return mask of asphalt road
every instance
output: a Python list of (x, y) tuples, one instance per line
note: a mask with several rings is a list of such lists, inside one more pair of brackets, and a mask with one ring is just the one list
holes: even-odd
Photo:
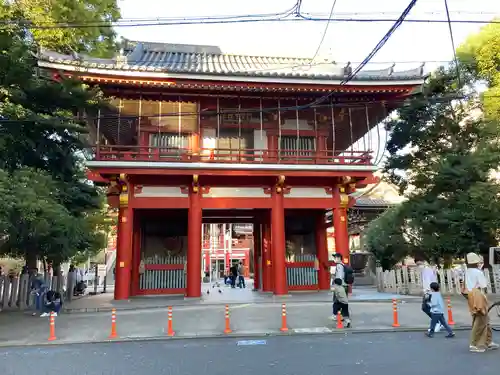
[(477, 374), (486, 375), (498, 373), (500, 351), (477, 354), (468, 352), (468, 332), (458, 332), (456, 338), (448, 340), (441, 335), (429, 340), (420, 333), (357, 334), (351, 335), (269, 337), (263, 342), (245, 342), (234, 338), (137, 342), (6, 348), (0, 348), (0, 368), (2, 375), (26, 374), (49, 375), (59, 374), (72, 375), (105, 375), (109, 374), (132, 375), (144, 374), (195, 375), (261, 375), (332, 375), (336, 373), (350, 375), (384, 375), (395, 373), (408, 375)]

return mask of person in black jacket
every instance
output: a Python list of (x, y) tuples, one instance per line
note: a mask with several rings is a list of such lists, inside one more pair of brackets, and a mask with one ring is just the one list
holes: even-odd
[(234, 265), (230, 268), (231, 278), (231, 288), (235, 288), (236, 281), (238, 277), (238, 270), (236, 265)]

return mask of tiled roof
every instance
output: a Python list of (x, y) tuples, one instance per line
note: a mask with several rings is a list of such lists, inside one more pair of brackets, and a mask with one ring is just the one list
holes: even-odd
[[(132, 42), (128, 41), (122, 54), (113, 59), (101, 59), (82, 56), (64, 55), (44, 50), (40, 56), (40, 60), (62, 64), (66, 64), (99, 69), (117, 69), (129, 71), (162, 72), (185, 74), (210, 75), (228, 75), (248, 77), (260, 77), (299, 78), (323, 80), (342, 80), (345, 76), (344, 71), (345, 65), (329, 61), (313, 61), (309, 58), (298, 58), (225, 54), (219, 47), (213, 46), (187, 45), (140, 42)], [(424, 78), (422, 66), (410, 70), (396, 71), (393, 65), (384, 69), (376, 70), (363, 70), (354, 77), (353, 81), (391, 81), (420, 80)]]
[(363, 197), (361, 197), (356, 199), (355, 207), (389, 207), (393, 205), (393, 204), (383, 199), (375, 198)]

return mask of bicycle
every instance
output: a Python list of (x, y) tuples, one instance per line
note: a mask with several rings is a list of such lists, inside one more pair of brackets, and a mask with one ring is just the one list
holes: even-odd
[[(500, 317), (500, 301), (494, 303), (489, 307), (488, 311), (488, 315), (489, 314), (491, 310), (495, 309), (497, 316)], [(491, 326), (491, 329), (495, 331), (500, 331), (500, 326)]]

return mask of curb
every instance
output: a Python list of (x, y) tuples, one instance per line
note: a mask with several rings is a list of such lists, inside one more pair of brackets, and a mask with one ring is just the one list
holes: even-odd
[[(86, 340), (78, 341), (74, 340), (62, 341), (48, 341), (39, 343), (17, 344), (10, 344), (7, 342), (0, 342), (0, 348), (17, 348), (28, 347), (51, 346), (76, 345), (86, 345), (112, 343), (143, 342), (152, 341), (192, 340), (199, 339), (229, 339), (277, 337), (306, 336), (325, 336), (332, 335), (337, 336), (342, 335), (346, 336), (360, 334), (393, 333), (402, 333), (425, 332), (426, 327), (399, 327), (401, 328), (387, 327), (389, 328), (365, 329), (354, 329), (356, 328), (338, 330), (333, 328), (330, 332), (316, 332), (312, 331), (306, 332), (295, 332), (293, 328), (284, 333), (279, 331), (265, 332), (236, 332), (229, 334), (223, 334), (225, 333), (178, 336), (169, 337), (165, 336), (124, 337), (119, 337), (115, 339)], [(452, 328), (455, 331), (467, 331), (471, 329), (471, 326), (457, 326)]]
[[(152, 309), (165, 309), (171, 306), (175, 309), (177, 307), (206, 307), (221, 306), (222, 309), (226, 305), (232, 306), (235, 305), (249, 304), (254, 305), (267, 304), (280, 304), (285, 303), (284, 300), (277, 300), (275, 301), (241, 302), (215, 303), (200, 303), (196, 304), (188, 303), (175, 303), (147, 306), (126, 306), (128, 305), (120, 306), (105, 307), (85, 308), (63, 308), (63, 312), (68, 314), (83, 313), (111, 312), (114, 308), (118, 311), (138, 311)], [(365, 299), (361, 300), (351, 300), (351, 304), (374, 303), (383, 303), (392, 304), (392, 300), (384, 299)], [(333, 302), (330, 299), (326, 300), (310, 300), (312, 301), (304, 300), (298, 301), (288, 300), (289, 303), (298, 304), (305, 303), (309, 304), (314, 303), (321, 304)], [(421, 299), (409, 298), (399, 298), (397, 302), (408, 303), (421, 303)]]

